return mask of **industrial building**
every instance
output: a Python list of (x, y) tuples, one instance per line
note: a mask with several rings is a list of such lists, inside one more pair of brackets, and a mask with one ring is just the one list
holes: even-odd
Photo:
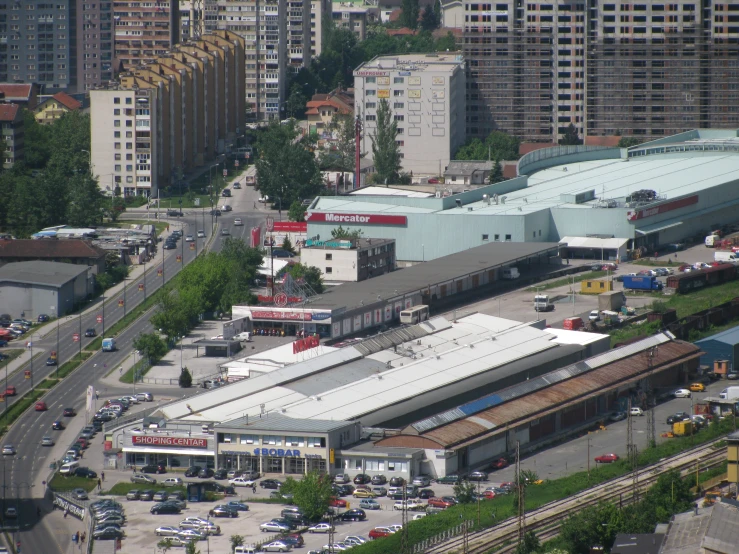
[[(356, 344), (315, 356), (307, 355), (304, 361), (282, 367), (269, 368), (265, 365), (253, 376), (181, 401), (158, 407), (157, 414), (169, 434), (187, 426), (188, 432), (241, 418), (253, 421), (266, 415), (277, 414), (305, 422), (337, 420), (360, 422), (363, 427), (388, 426), (399, 427), (515, 384), (523, 382), (608, 349), (610, 341), (606, 335), (575, 333), (568, 339), (544, 329), (544, 322), (522, 323), (480, 314), (475, 314), (453, 321), (438, 317), (417, 325), (389, 331)], [(119, 444), (130, 463), (139, 456), (162, 453), (150, 445), (135, 443), (133, 429), (142, 427), (140, 421), (122, 427), (111, 434), (111, 444)], [(351, 440), (347, 437), (333, 448), (347, 447), (359, 441), (358, 435)], [(252, 467), (260, 460), (245, 460), (245, 456), (261, 457), (244, 452), (240, 460)], [(270, 448), (278, 445), (262, 442)]]
[[(367, 236), (396, 239), (398, 265), (433, 259), (492, 242), (535, 243), (559, 242), (565, 237), (594, 239), (586, 257), (601, 259), (600, 239), (625, 239), (628, 252), (644, 246), (648, 251), (701, 234), (705, 236), (714, 226), (736, 221), (736, 207), (739, 202), (739, 138), (737, 130), (726, 131), (700, 129), (626, 149), (585, 146), (562, 146), (532, 151), (518, 161), (518, 178), (447, 196), (441, 191), (429, 198), (353, 194), (336, 197), (323, 196), (316, 199), (307, 210), (308, 236), (330, 236), (331, 230), (339, 226), (351, 230), (361, 229)], [(611, 247), (607, 259), (615, 259), (620, 246)], [(563, 243), (560, 248), (566, 252), (569, 246)]]
[(0, 302), (4, 313), (9, 313), (16, 317), (23, 317), (34, 320), (41, 314), (64, 314), (70, 312), (80, 302), (86, 299), (94, 290), (95, 283), (94, 272), (90, 266), (46, 261), (25, 261), (6, 264), (0, 268)]
[[(398, 321), (401, 311), (419, 305), (436, 306), (450, 301), (455, 296), (484, 291), (502, 290), (513, 282), (506, 279), (506, 271), (515, 266), (524, 279), (538, 278), (561, 269), (561, 261), (558, 256), (558, 246), (554, 243), (491, 243), (418, 265), (389, 273), (364, 281), (347, 283), (326, 289), (319, 297), (310, 299), (307, 303), (300, 300), (290, 301), (286, 307), (276, 307), (273, 302), (251, 305), (233, 305), (232, 310), (233, 333), (238, 333), (260, 327), (276, 327), (285, 330), (287, 335), (295, 335), (300, 331), (310, 334), (317, 333), (322, 337), (334, 339), (360, 333), (367, 333)], [(299, 298), (304, 293), (285, 290), (289, 298)]]
[(701, 358), (701, 365), (712, 367), (717, 360), (724, 360), (727, 365), (726, 369), (723, 373), (730, 372), (734, 372), (736, 367), (735, 363), (739, 358), (739, 327), (736, 327), (717, 333), (695, 342), (703, 351)]
[(360, 238), (351, 240), (307, 240), (305, 246), (300, 249), (301, 263), (308, 266), (317, 267), (321, 272), (324, 279), (328, 281), (361, 281), (389, 273), (395, 270), (395, 241), (391, 239)]
[(364, 128), (360, 147), (362, 152), (372, 152), (372, 136), (376, 133), (377, 109), (382, 100), (387, 101), (397, 128), (396, 144), (398, 144), (403, 171), (415, 174), (441, 175), (442, 171), (465, 140), (464, 126), (465, 82), (464, 60), (461, 55), (453, 53), (437, 54), (410, 54), (391, 56), (380, 56), (358, 66), (354, 72), (355, 113), (362, 120)]
[(493, 4), (464, 2), (464, 19), (458, 18), (456, 26), (464, 27), (463, 45), (467, 68), (467, 136), (484, 139), (492, 130), (503, 130), (526, 141), (557, 142), (571, 123), (582, 138), (606, 135), (632, 136), (648, 140), (696, 128), (735, 128), (739, 120), (737, 91), (730, 83), (739, 68), (734, 46), (739, 38), (739, 28), (733, 24), (735, 2), (701, 3), (690, 0), (670, 2), (609, 2), (605, 0), (575, 3), (560, 3), (547, 0), (518, 1), (506, 0)]

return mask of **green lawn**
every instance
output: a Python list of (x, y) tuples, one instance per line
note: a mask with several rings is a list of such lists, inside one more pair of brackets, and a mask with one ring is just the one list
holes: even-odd
[(0, 353), (8, 356), (9, 357), (1, 362), (0, 361), (0, 365), (11, 362), (12, 361), (19, 356), (24, 352), (24, 348), (4, 348), (0, 349)]
[(49, 483), (49, 487), (53, 490), (58, 492), (75, 490), (77, 488), (81, 488), (89, 492), (93, 490), (97, 485), (97, 480), (82, 477), (72, 476), (64, 476), (56, 472)]
[[(184, 486), (174, 487), (163, 487), (160, 483), (154, 484), (148, 484), (124, 482), (118, 482), (109, 489), (107, 490), (103, 490), (101, 494), (117, 496), (124, 496), (132, 490), (145, 490), (149, 489), (157, 491), (162, 490), (173, 492), (177, 491), (186, 492), (186, 488)], [(160, 480), (157, 475), (155, 478), (159, 481)]]

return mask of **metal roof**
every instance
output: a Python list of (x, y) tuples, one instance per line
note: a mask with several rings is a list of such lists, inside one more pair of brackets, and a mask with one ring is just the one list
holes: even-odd
[(91, 269), (86, 265), (45, 261), (27, 261), (8, 263), (0, 268), (0, 282), (61, 287)]
[(700, 344), (713, 341), (717, 341), (732, 345), (739, 344), (739, 325), (716, 334), (710, 336), (700, 340), (696, 341), (696, 344)]
[[(508, 401), (495, 404), (481, 412), (423, 432), (423, 436), (436, 442), (443, 447), (459, 446), (472, 439), (479, 440), (480, 435), (490, 433), (492, 429), (510, 424), (528, 417), (538, 417), (546, 411), (591, 394), (596, 394), (617, 383), (624, 382), (637, 377), (649, 369), (648, 357), (640, 354), (655, 345), (655, 339), (662, 340), (667, 337), (667, 342), (661, 342), (652, 359), (652, 367), (657, 370), (663, 367), (682, 362), (686, 359), (699, 357), (700, 349), (693, 344), (670, 340), (667, 335), (660, 334), (594, 357), (569, 367), (558, 370), (541, 377), (552, 382), (543, 388), (536, 386), (542, 382), (534, 379), (500, 392), (497, 396)], [(417, 431), (411, 427), (407, 432), (413, 436)], [(480, 420), (488, 422), (484, 425), (480, 424)]]
[(213, 427), (220, 430), (228, 428), (236, 428), (240, 430), (247, 431), (300, 432), (311, 433), (325, 433), (351, 425), (355, 425), (355, 423), (347, 421), (319, 420), (300, 420), (274, 413), (256, 417), (241, 417), (217, 424)]

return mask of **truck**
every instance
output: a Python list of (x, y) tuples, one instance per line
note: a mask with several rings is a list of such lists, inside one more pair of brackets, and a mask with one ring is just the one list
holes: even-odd
[(584, 323), (581, 317), (571, 317), (563, 319), (563, 329), (568, 330), (572, 330), (576, 331), (584, 327)]
[(705, 237), (705, 246), (709, 248), (714, 248), (721, 239), (721, 235), (714, 232), (714, 233), (710, 234)]
[(114, 338), (104, 338), (102, 341), (102, 351), (105, 352), (112, 352), (116, 350), (116, 343)]
[(718, 262), (737, 263), (739, 260), (739, 255), (732, 251), (720, 250), (714, 251), (714, 260)]
[(693, 425), (692, 421), (680, 421), (680, 422), (674, 422), (672, 431), (674, 436), (685, 436), (693, 434)]
[(548, 295), (538, 294), (534, 298), (534, 305), (535, 311), (540, 312), (544, 312), (554, 310), (554, 304), (550, 300)]
[(608, 291), (610, 292), (605, 292), (598, 295), (598, 307), (600, 311), (608, 310), (613, 311), (619, 311), (626, 302), (625, 296), (622, 291)]
[(739, 386), (729, 386), (720, 392), (719, 397), (724, 400), (728, 400), (739, 399)]
[(516, 279), (520, 277), (520, 273), (516, 267), (508, 267), (506, 268), (502, 268), (500, 274), (501, 279), (511, 280)]
[(663, 286), (661, 282), (656, 277), (643, 275), (639, 275), (635, 276), (624, 276), (623, 281), (624, 289), (641, 290), (662, 290)]

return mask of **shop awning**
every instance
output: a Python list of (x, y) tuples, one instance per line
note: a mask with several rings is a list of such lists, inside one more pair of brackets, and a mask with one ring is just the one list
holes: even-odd
[(663, 222), (652, 224), (654, 225), (645, 226), (639, 229), (635, 229), (635, 232), (642, 235), (648, 235), (681, 225), (682, 225), (683, 221), (668, 220)]

